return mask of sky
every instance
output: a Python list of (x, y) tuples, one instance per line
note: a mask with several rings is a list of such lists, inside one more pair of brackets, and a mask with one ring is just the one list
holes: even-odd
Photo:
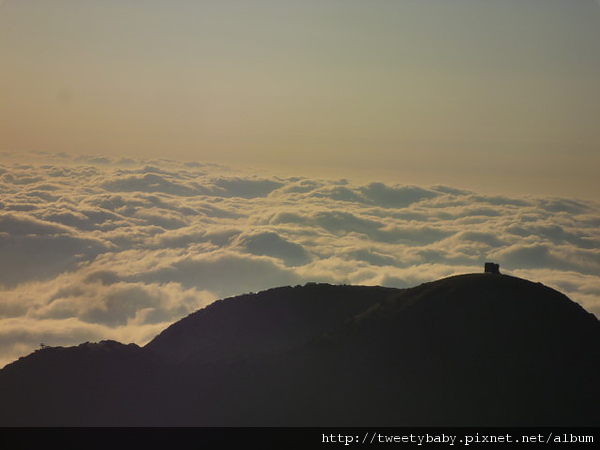
[(144, 344), (170, 324), (220, 298), (311, 281), (407, 287), (461, 273), (481, 272), (485, 261), (499, 262), (502, 272), (553, 286), (600, 318), (600, 4), (590, 0), (222, 0), (218, 1), (6, 0), (0, 3), (0, 302), (0, 367), (44, 345), (69, 345), (108, 339)]
[(597, 170), (600, 160), (600, 6), (594, 0), (323, 0), (115, 1), (81, 0), (6, 0), (0, 8), (0, 54), (3, 62), (0, 115), (0, 145), (5, 152), (41, 151), (130, 156), (140, 158), (171, 156), (179, 159), (268, 168), (285, 175), (311, 175), (418, 184), (442, 183), (493, 193), (524, 193), (596, 197), (599, 190)]

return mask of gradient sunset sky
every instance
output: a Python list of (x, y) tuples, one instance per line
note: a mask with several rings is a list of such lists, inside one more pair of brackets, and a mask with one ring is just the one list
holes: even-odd
[(248, 165), (275, 170), (282, 175), (326, 176), (424, 185), (444, 184), (491, 193), (556, 195), (598, 199), (600, 184), (600, 5), (594, 0), (229, 0), (208, 1), (106, 0), (4, 0), (0, 7), (0, 54), (2, 59), (0, 115), (0, 152), (43, 151), (189, 160)]

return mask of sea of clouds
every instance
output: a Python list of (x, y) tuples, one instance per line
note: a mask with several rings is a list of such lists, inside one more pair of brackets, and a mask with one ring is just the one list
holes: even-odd
[(357, 185), (349, 181), (257, 175), (216, 165), (189, 162), (35, 153), (25, 155), (0, 154), (0, 367), (44, 345), (70, 345), (107, 339), (144, 344), (171, 323), (218, 299), (278, 286), (320, 282), (408, 287), (459, 273), (481, 272), (485, 261), (499, 262), (504, 273), (538, 281), (559, 290), (595, 314), (600, 316), (600, 203), (562, 198), (491, 196), (445, 186), (426, 187), (375, 182)]

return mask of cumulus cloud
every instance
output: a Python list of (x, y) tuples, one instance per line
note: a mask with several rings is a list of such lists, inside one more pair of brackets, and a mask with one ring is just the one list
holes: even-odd
[(259, 176), (212, 164), (167, 160), (141, 160), (90, 155), (73, 157), (66, 154), (37, 153), (33, 155), (3, 155), (0, 172), (0, 365), (32, 350), (42, 342), (48, 345), (72, 345), (88, 340), (113, 339), (144, 344), (167, 325), (218, 298), (285, 285), (315, 281), (408, 287), (454, 274), (481, 271), (484, 261), (499, 261), (504, 272), (537, 281), (559, 289), (594, 313), (600, 314), (600, 205), (594, 202), (560, 198), (487, 196), (447, 186), (410, 186), (377, 182), (362, 185), (343, 180)]
[(11, 287), (26, 281), (51, 277), (74, 268), (83, 261), (89, 260), (110, 248), (109, 244), (94, 236), (86, 236), (62, 224), (44, 221), (35, 218), (24, 214), (0, 213), (0, 265), (3, 269), (0, 273), (0, 284)]
[(240, 238), (240, 246), (250, 254), (262, 256), (270, 256), (282, 260), (286, 265), (295, 266), (299, 266), (308, 263), (311, 259), (310, 255), (302, 245), (291, 242), (283, 238), (275, 232), (271, 231), (263, 231), (265, 232), (255, 233), (245, 235)]
[(436, 191), (415, 186), (388, 186), (380, 182), (375, 182), (359, 188), (361, 193), (375, 204), (381, 206), (397, 208), (400, 207), (406, 207), (422, 200), (438, 197), (441, 193)]
[(165, 266), (147, 269), (141, 274), (129, 275), (125, 280), (162, 283), (175, 282), (185, 287), (196, 287), (218, 293), (222, 296), (228, 296), (246, 292), (260, 290), (268, 286), (275, 286), (297, 284), (302, 279), (277, 259), (240, 254), (232, 251), (218, 251), (207, 253), (200, 253), (196, 255), (186, 255), (176, 259)]

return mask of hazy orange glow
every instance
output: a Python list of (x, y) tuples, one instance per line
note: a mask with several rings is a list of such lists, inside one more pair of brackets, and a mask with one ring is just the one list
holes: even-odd
[(1, 151), (23, 152), (32, 150), (154, 157), (167, 155), (188, 159), (273, 167), (290, 172), (429, 183), (438, 182), (484, 189), (585, 196), (599, 191), (595, 168), (600, 162), (600, 9), (595, 1), (541, 2), (455, 0), (378, 2), (348, 1), (239, 1), (175, 2), (5, 1), (0, 10), (0, 52), (3, 62), (0, 120)]

